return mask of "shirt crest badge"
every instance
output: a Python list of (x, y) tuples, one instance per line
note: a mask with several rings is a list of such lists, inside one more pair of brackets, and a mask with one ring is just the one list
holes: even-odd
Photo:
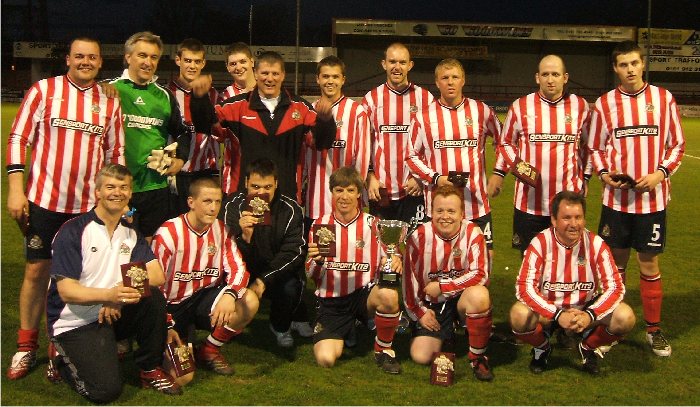
[(465, 125), (467, 126), (471, 126), (473, 125), (473, 121), (471, 117), (466, 117), (465, 120)]
[(516, 246), (518, 246), (521, 244), (521, 240), (520, 236), (516, 233), (514, 233), (512, 237), (512, 244)]
[(294, 110), (291, 115), (292, 119), (295, 120), (300, 120), (301, 118), (301, 114), (298, 110)]
[(417, 113), (418, 111), (418, 107), (415, 105), (411, 105), (409, 110), (410, 110), (411, 113)]
[(456, 248), (452, 249), (452, 256), (456, 258), (460, 257), (462, 254), (462, 250), (459, 248)]
[(207, 248), (207, 252), (209, 256), (212, 256), (216, 254), (217, 248), (215, 244), (211, 243), (210, 243)]
[(646, 106), (646, 111), (649, 112), (653, 112), (654, 110), (654, 105), (650, 103), (649, 102)]
[(94, 113), (99, 113), (101, 109), (99, 105), (100, 104), (92, 104), (91, 108), (91, 112)]
[(120, 246), (120, 254), (124, 255), (128, 255), (131, 253), (131, 249), (129, 247), (126, 243), (122, 243)]
[(30, 242), (26, 245), (31, 249), (42, 249), (43, 247), (43, 243), (41, 239), (38, 235), (33, 235), (29, 241)]
[(585, 264), (585, 257), (583, 255), (579, 255), (577, 259), (577, 262), (578, 266), (584, 266)]
[(564, 119), (566, 124), (568, 124), (572, 123), (573, 120), (571, 115), (570, 114), (566, 114)]
[(357, 248), (364, 248), (365, 244), (365, 242), (361, 239), (360, 239), (355, 242), (356, 249)]
[(336, 127), (338, 128), (342, 128), (343, 124), (343, 121), (341, 120), (337, 120), (336, 123)]

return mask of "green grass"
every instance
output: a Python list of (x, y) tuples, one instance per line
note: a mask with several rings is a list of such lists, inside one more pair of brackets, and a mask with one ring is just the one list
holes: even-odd
[[(138, 405), (482, 405), (700, 405), (700, 329), (695, 311), (700, 308), (700, 281), (697, 270), (700, 257), (700, 218), (697, 213), (700, 196), (696, 174), (700, 173), (700, 159), (686, 157), (679, 171), (673, 178), (673, 201), (669, 207), (667, 251), (660, 259), (665, 291), (663, 311), (664, 328), (673, 346), (673, 356), (664, 359), (654, 356), (645, 343), (638, 288), (637, 267), (632, 260), (628, 276), (629, 284), (626, 300), (635, 310), (639, 322), (631, 334), (602, 361), (603, 371), (600, 377), (591, 377), (577, 369), (579, 359), (575, 352), (556, 349), (551, 360), (552, 369), (537, 377), (528, 373), (529, 348), (495, 344), (488, 349), (496, 378), (493, 383), (478, 383), (465, 365), (466, 339), (459, 335), (455, 385), (449, 389), (429, 385), (429, 368), (409, 361), (407, 335), (397, 335), (395, 345), (404, 370), (398, 377), (384, 374), (373, 364), (370, 334), (360, 331), (360, 345), (354, 350), (347, 350), (335, 368), (323, 369), (315, 365), (310, 340), (296, 338), (298, 345), (294, 351), (279, 351), (267, 326), (267, 305), (240, 338), (225, 347), (224, 353), (234, 364), (237, 373), (232, 377), (221, 377), (201, 370), (182, 396), (170, 398), (138, 388), (133, 362), (129, 356), (121, 368), (127, 384), (117, 404)], [(64, 385), (51, 385), (44, 379), (46, 338), (41, 339), (40, 364), (28, 377), (16, 382), (7, 381), (4, 374), (15, 348), (15, 333), (18, 326), (18, 294), (23, 274), (24, 262), (19, 231), (5, 210), (7, 179), (2, 176), (2, 287), (1, 388), (2, 404), (55, 405), (79, 405), (90, 404)], [(492, 201), (496, 250), (490, 290), (494, 304), (494, 321), (500, 330), (507, 329), (507, 311), (514, 300), (514, 278), (519, 265), (519, 254), (510, 248), (513, 177), (507, 177), (504, 195)], [(684, 119), (688, 154), (700, 158), (700, 119)], [(591, 229), (596, 230), (600, 208), (600, 182), (596, 178), (592, 182), (587, 219)], [(18, 105), (2, 104), (2, 135), (6, 138)], [(307, 297), (311, 305), (312, 293), (309, 287)], [(2, 142), (3, 158), (6, 145)]]

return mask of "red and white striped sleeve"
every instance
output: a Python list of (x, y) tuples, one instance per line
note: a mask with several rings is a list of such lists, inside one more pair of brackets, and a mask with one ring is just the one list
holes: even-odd
[(594, 312), (597, 319), (601, 319), (612, 313), (622, 300), (626, 291), (612, 254), (610, 249), (603, 239), (589, 231), (589, 238), (592, 243), (590, 249), (589, 256), (595, 264), (591, 265), (595, 271), (600, 291), (601, 291), (594, 302), (587, 308)]
[(666, 98), (670, 101), (668, 105), (669, 115), (668, 128), (668, 132), (665, 139), (665, 145), (666, 149), (661, 162), (659, 165), (667, 177), (675, 173), (680, 165), (685, 149), (685, 140), (683, 130), (681, 123), (679, 110), (675, 100), (669, 91), (665, 90)]
[(37, 134), (36, 128), (37, 124), (41, 122), (41, 119), (45, 105), (44, 96), (38, 83), (35, 83), (26, 94), (21, 104), (12, 126), (8, 140), (7, 157), (6, 161), (8, 173), (20, 171), (24, 171), (26, 162), (26, 155), (27, 147), (35, 144), (35, 138)]
[(408, 140), (408, 153), (406, 161), (409, 168), (412, 174), (420, 179), (426, 184), (430, 184), (434, 183), (434, 177), (440, 174), (434, 169), (429, 167), (425, 160), (425, 150), (430, 148), (426, 135), (425, 122), (426, 116), (429, 121), (429, 110), (418, 113), (411, 123), (410, 137)]
[(540, 284), (544, 270), (545, 264), (545, 254), (547, 251), (547, 242), (544, 233), (540, 233), (532, 241), (525, 252), (521, 267), (516, 282), (516, 296), (518, 300), (527, 306), (534, 312), (547, 318), (552, 319), (557, 311), (557, 306), (552, 302), (546, 299), (541, 292)]
[(405, 308), (413, 320), (420, 320), (428, 309), (425, 305), (423, 299), (426, 295), (424, 289), (428, 282), (424, 281), (423, 259), (425, 247), (425, 225), (421, 225), (412, 234), (407, 244), (406, 257), (404, 264), (407, 268), (404, 269), (402, 289), (403, 297)]
[(466, 260), (467, 272), (456, 278), (444, 279), (440, 281), (440, 288), (442, 292), (447, 298), (456, 295), (471, 286), (478, 285), (484, 285), (488, 282), (488, 278), (490, 274), (490, 264), (488, 251), (485, 239), (483, 234), (478, 226), (471, 222), (464, 221), (463, 224), (467, 226), (463, 239), (460, 239), (459, 246), (466, 249)]
[(222, 262), (222, 269), (227, 274), (227, 278), (226, 282), (228, 286), (236, 292), (238, 298), (242, 298), (248, 286), (250, 276), (245, 263), (240, 252), (235, 243), (235, 238), (231, 235), (227, 227), (221, 221), (222, 235), (223, 233), (222, 241), (224, 245), (222, 252), (223, 261)]
[(112, 163), (125, 165), (124, 147), (125, 143), (125, 136), (122, 124), (121, 111), (121, 106), (118, 98), (112, 98), (108, 104), (111, 112), (109, 115), (110, 119), (107, 121), (105, 130), (106, 134), (105, 140), (103, 144), (104, 156), (105, 163)]

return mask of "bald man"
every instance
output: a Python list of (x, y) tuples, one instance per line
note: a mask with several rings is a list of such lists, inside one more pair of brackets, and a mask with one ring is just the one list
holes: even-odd
[(541, 59), (535, 78), (540, 90), (520, 98), (512, 104), (507, 114), (500, 136), (496, 137), (497, 149), (497, 159), (493, 174), (488, 180), (488, 193), (490, 198), (500, 194), (504, 177), (523, 160), (539, 173), (539, 178), (532, 186), (516, 177), (515, 186), (512, 247), (519, 249), (523, 253), (534, 236), (551, 225), (550, 212), (550, 201), (557, 192), (567, 190), (585, 194), (590, 171), (585, 171), (587, 161), (586, 146), (588, 136), (589, 114), (588, 104), (583, 98), (566, 92), (565, 87), (569, 77), (563, 59), (556, 55), (547, 55)]

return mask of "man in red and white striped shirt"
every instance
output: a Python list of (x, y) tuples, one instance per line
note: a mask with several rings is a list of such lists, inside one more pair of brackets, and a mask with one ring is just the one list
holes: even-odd
[[(44, 309), (45, 298), (48, 285), (52, 239), (65, 221), (88, 211), (95, 206), (95, 175), (106, 162), (124, 164), (124, 137), (119, 99), (107, 97), (94, 82), (102, 63), (99, 42), (91, 38), (81, 37), (72, 40), (67, 58), (68, 74), (42, 80), (34, 84), (26, 94), (13, 124), (8, 141), (7, 157), (8, 185), (8, 208), (11, 217), (25, 227), (26, 263), (23, 283), (20, 293), (20, 328), (18, 332), (18, 349), (7, 372), (8, 379), (22, 378), (36, 362), (36, 350), (38, 346), (38, 329)], [(31, 146), (31, 164), (25, 193), (23, 181), (27, 146)]]
[(511, 325), (516, 337), (533, 346), (530, 370), (538, 375), (546, 369), (551, 348), (545, 329), (553, 330), (558, 325), (564, 330), (578, 333), (589, 332), (579, 344), (584, 370), (592, 374), (599, 373), (597, 347), (611, 345), (634, 328), (635, 320), (634, 311), (622, 301), (625, 293), (625, 288), (608, 245), (601, 238), (585, 228), (585, 199), (581, 194), (570, 191), (563, 191), (556, 194), (552, 200), (551, 219), (552, 226), (535, 237), (527, 248), (515, 287), (518, 300), (510, 310)]
[[(631, 248), (636, 249), (640, 272), (640, 292), (647, 330), (647, 340), (657, 356), (671, 356), (671, 347), (660, 330), (662, 299), (663, 295), (658, 256), (664, 249), (666, 233), (666, 206), (670, 198), (670, 176), (679, 168), (685, 149), (685, 141), (676, 102), (671, 93), (665, 89), (645, 83), (643, 79), (644, 60), (641, 48), (635, 42), (628, 41), (618, 44), (612, 54), (613, 68), (620, 81), (620, 86), (597, 99), (592, 115), (590, 135), (588, 144), (593, 164), (604, 185), (603, 204), (598, 232), (611, 247), (617, 265), (623, 275), (628, 262)], [(627, 175), (628, 181), (619, 179)]]
[[(223, 91), (219, 96), (219, 103), (223, 101), (237, 95), (251, 91), (255, 87), (256, 83), (253, 70), (254, 60), (252, 53), (248, 45), (242, 42), (238, 42), (228, 46), (225, 52), (226, 58), (226, 69), (235, 81)], [(236, 192), (239, 183), (240, 171), (240, 146), (237, 138), (232, 136), (224, 138), (223, 142), (224, 146), (221, 168), (221, 183), (224, 196), (229, 196)]]
[[(371, 146), (372, 157), (367, 189), (371, 213), (386, 219), (398, 219), (409, 223), (412, 218), (422, 222), (425, 217), (425, 202), (420, 182), (412, 176), (405, 162), (408, 152), (407, 144), (410, 139), (409, 126), (414, 116), (428, 106), (434, 99), (429, 91), (408, 81), (408, 72), (414, 67), (408, 49), (402, 43), (393, 43), (385, 50), (385, 58), (381, 61), (382, 67), (386, 72), (387, 82), (365, 94), (363, 104), (370, 122)], [(385, 187), (389, 204), (385, 207), (384, 191)]]
[(228, 375), (233, 374), (233, 370), (220, 352), (220, 347), (240, 333), (256, 314), (259, 304), (257, 296), (247, 290), (249, 276), (242, 258), (225, 223), (217, 218), (222, 200), (222, 192), (217, 182), (210, 178), (200, 178), (192, 182), (188, 199), (190, 211), (164, 223), (155, 234), (152, 243), (152, 249), (165, 273), (166, 281), (162, 289), (166, 298), (168, 311), (175, 323), (174, 328), (180, 338), (186, 339), (191, 326), (212, 332), (198, 350), (196, 359), (210, 369), (220, 374)]
[[(402, 370), (392, 347), (395, 330), (399, 323), (400, 312), (398, 292), (392, 288), (375, 285), (379, 267), (383, 265), (386, 259), (375, 234), (377, 218), (361, 211), (359, 206), (364, 182), (354, 167), (341, 167), (332, 174), (329, 182), (333, 203), (333, 212), (320, 217), (315, 223), (333, 228), (334, 234), (330, 244), (335, 246), (335, 257), (326, 257), (321, 254), (312, 231), (310, 235), (306, 270), (307, 274), (315, 283), (317, 288), (315, 293), (319, 301), (317, 317), (314, 329), (314, 353), (317, 363), (324, 367), (332, 367), (343, 352), (344, 341), (355, 325), (355, 320), (366, 321), (373, 316), (377, 332), (374, 346), (376, 363), (387, 373), (398, 374)], [(400, 273), (402, 268), (401, 261), (398, 256), (393, 256), (391, 266), (393, 271)]]
[(422, 224), (411, 236), (407, 244), (407, 266), (410, 271), (403, 280), (403, 297), (406, 310), (413, 321), (413, 337), (410, 350), (412, 359), (419, 364), (431, 364), (434, 352), (440, 352), (444, 341), (454, 342), (454, 321), (466, 321), (466, 330), (469, 340), (469, 350), (468, 357), (475, 377), (482, 381), (492, 381), (493, 375), (485, 355), (492, 324), (490, 296), (487, 287), (490, 271), (490, 259), (484, 236), (479, 227), (474, 223), (464, 219), (464, 200), (462, 190), (450, 185), (445, 185), (436, 189), (432, 195), (431, 210), (431, 222)]
[[(185, 125), (191, 128), (192, 132), (195, 134), (190, 146), (189, 159), (185, 163), (180, 171), (176, 175), (176, 183), (178, 199), (178, 213), (189, 212), (188, 201), (190, 183), (197, 178), (206, 177), (212, 177), (218, 175), (217, 162), (219, 155), (219, 142), (212, 134), (195, 132), (190, 110), (191, 88), (189, 84), (200, 76), (202, 71), (206, 64), (206, 51), (204, 45), (198, 40), (191, 38), (184, 40), (178, 47), (175, 62), (179, 67), (179, 76), (169, 82), (169, 89), (177, 100)], [(213, 105), (217, 101), (217, 91), (212, 87), (209, 91), (209, 97)]]
[(345, 64), (337, 56), (329, 56), (318, 62), (317, 75), (317, 82), (321, 90), (321, 98), (329, 101), (332, 106), (332, 113), (336, 123), (337, 131), (335, 139), (330, 149), (326, 150), (317, 150), (309, 146), (305, 146), (304, 171), (308, 181), (305, 197), (305, 229), (307, 234), (312, 221), (324, 214), (332, 213), (331, 193), (329, 187), (329, 177), (335, 169), (345, 166), (354, 166), (358, 171), (362, 179), (366, 179), (370, 157), (369, 123), (363, 107), (358, 103), (344, 96), (342, 92), (342, 87), (345, 81)]
[[(483, 102), (467, 98), (461, 92), (465, 82), (465, 72), (460, 62), (454, 59), (444, 59), (435, 67), (435, 80), (440, 93), (440, 99), (433, 102), (428, 108), (417, 114), (411, 126), (411, 136), (408, 155), (406, 161), (411, 171), (426, 187), (426, 202), (429, 214), (432, 190), (443, 185), (454, 185), (464, 190), (465, 206), (465, 219), (474, 221), (482, 229), (489, 249), (493, 246), (491, 211), (487, 195), (485, 171), (485, 148), (487, 136), (498, 137), (501, 127), (494, 111)], [(462, 178), (451, 182), (450, 172), (456, 172)]]
[(566, 190), (577, 192), (585, 192), (584, 171), (587, 161), (587, 144), (589, 117), (588, 102), (576, 95), (565, 93), (564, 87), (569, 77), (563, 60), (558, 55), (548, 55), (541, 59), (535, 78), (540, 90), (514, 101), (507, 114), (501, 134), (497, 139), (497, 157), (494, 173), (488, 180), (488, 197), (495, 197), (500, 193), (504, 177), (521, 160), (536, 168), (540, 175), (539, 185), (532, 186), (516, 178), (515, 184), (512, 246), (523, 253), (534, 236), (551, 225), (549, 210), (551, 198), (559, 191)]

